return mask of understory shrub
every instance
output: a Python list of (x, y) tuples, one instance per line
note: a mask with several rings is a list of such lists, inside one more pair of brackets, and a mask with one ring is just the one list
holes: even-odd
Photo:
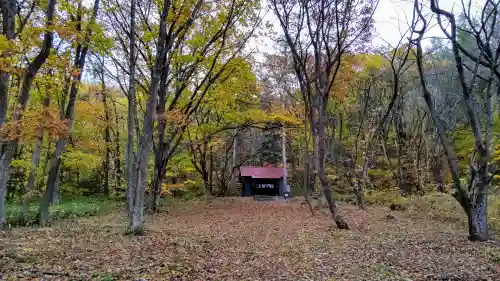
[(176, 184), (163, 184), (162, 191), (162, 196), (167, 197), (176, 198), (182, 200), (190, 200), (199, 197), (203, 196), (205, 192), (205, 188), (202, 182), (198, 181), (191, 180), (187, 180), (182, 183)]
[[(466, 224), (467, 218), (461, 206), (450, 194), (433, 192), (421, 196), (415, 195), (404, 197), (400, 195), (399, 191), (395, 190), (391, 191), (380, 191), (368, 190), (365, 195), (365, 203), (368, 205), (377, 205), (389, 208), (387, 209), (404, 211), (413, 217), (424, 218), (429, 218), (442, 221), (460, 222)], [(488, 222), (490, 226), (490, 230), (494, 233), (500, 233), (500, 195), (493, 193), (489, 194), (488, 218)]]
[[(65, 219), (83, 217), (92, 216), (109, 212), (121, 204), (119, 201), (107, 199), (88, 197), (80, 197), (78, 198), (64, 199), (58, 204), (50, 207), (50, 216), (52, 221), (56, 221)], [(39, 202), (33, 202), (29, 205), (27, 217), (27, 221), (24, 221), (21, 204), (17, 202), (6, 203), (6, 210), (5, 225), (12, 227), (25, 226), (29, 226), (38, 224), (38, 216)]]
[(368, 190), (365, 194), (365, 203), (368, 205), (377, 205), (386, 206), (394, 210), (406, 210), (409, 204), (408, 197), (403, 197), (398, 191), (392, 190), (382, 191), (372, 190)]

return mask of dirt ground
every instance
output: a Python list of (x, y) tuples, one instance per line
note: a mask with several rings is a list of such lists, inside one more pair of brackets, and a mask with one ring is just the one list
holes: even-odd
[(5, 280), (217, 280), (449, 280), (459, 281), (500, 280), (500, 242), (472, 243), (467, 240), (464, 226), (460, 224), (411, 218), (402, 212), (393, 212), (377, 207), (364, 211), (350, 205), (342, 205), (341, 209), (350, 224), (351, 230), (343, 231), (334, 228), (332, 222), (324, 212), (312, 216), (306, 207), (301, 206), (300, 202), (290, 203), (255, 202), (251, 199), (227, 198), (208, 202), (196, 201), (180, 204), (170, 210), (148, 218), (148, 230), (146, 235), (138, 237), (124, 236), (124, 214), (117, 212), (109, 215), (59, 223), (51, 228), (19, 228), (0, 234), (0, 279)]

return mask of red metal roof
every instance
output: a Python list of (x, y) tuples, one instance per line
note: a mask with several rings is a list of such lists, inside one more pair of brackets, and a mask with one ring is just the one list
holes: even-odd
[(257, 167), (247, 166), (243, 166), (241, 167), (240, 168), (240, 175), (244, 177), (261, 178), (277, 179), (282, 178), (284, 174), (284, 170), (283, 168), (271, 167)]

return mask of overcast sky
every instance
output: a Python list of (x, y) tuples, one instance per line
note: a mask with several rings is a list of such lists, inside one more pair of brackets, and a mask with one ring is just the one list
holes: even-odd
[[(374, 44), (379, 45), (387, 45), (388, 42), (392, 45), (397, 44), (397, 43), (401, 37), (401, 33), (406, 31), (413, 18), (413, 8), (414, 2), (411, 0), (380, 0), (380, 1), (374, 15), (375, 21), (376, 34), (374, 40)], [(452, 10), (457, 12), (462, 10), (460, 0), (441, 0), (439, 3), (440, 8), (451, 11)], [(426, 37), (443, 37), (443, 33), (434, 20), (430, 24), (431, 28), (426, 32)], [(427, 0), (427, 7), (431, 1)]]

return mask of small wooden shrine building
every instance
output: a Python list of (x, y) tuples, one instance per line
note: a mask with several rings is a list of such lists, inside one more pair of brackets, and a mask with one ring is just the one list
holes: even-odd
[(248, 197), (257, 195), (274, 196), (278, 196), (282, 197), (285, 196), (285, 189), (283, 184), (284, 170), (283, 168), (275, 167), (263, 167), (241, 166), (239, 172), (239, 178), (241, 185), (241, 197)]

